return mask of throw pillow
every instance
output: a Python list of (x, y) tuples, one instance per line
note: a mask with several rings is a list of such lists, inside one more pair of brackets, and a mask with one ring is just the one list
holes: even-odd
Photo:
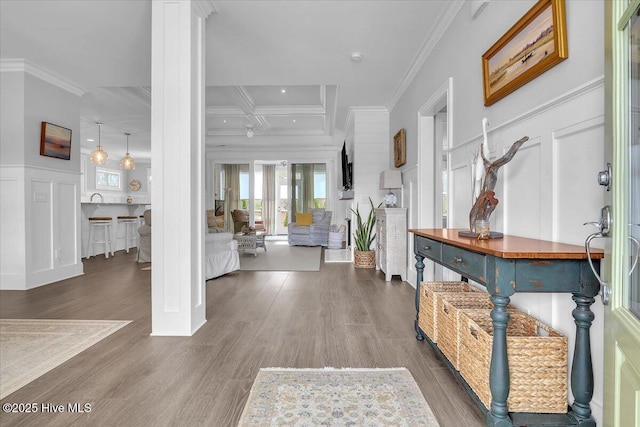
[(312, 212), (307, 212), (309, 213), (297, 213), (296, 216), (296, 225), (301, 226), (310, 226), (312, 223)]

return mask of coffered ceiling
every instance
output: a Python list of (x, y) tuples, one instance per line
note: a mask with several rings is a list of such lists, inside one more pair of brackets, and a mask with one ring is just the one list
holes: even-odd
[[(463, 2), (441, 0), (317, 0), (313, 1), (225, 0), (213, 2), (216, 10), (206, 21), (206, 130), (208, 146), (251, 146), (258, 139), (262, 150), (282, 142), (307, 137), (330, 137), (344, 130), (349, 107), (392, 107)], [(125, 132), (130, 132), (130, 151), (133, 157), (148, 157), (150, 150), (151, 0), (33, 0), (25, 1), (1, 0), (0, 5), (0, 56), (4, 62), (21, 58), (85, 92), (81, 100), (81, 136), (83, 149), (93, 149), (97, 135), (96, 121), (103, 122), (101, 140), (112, 156), (121, 156), (125, 150)], [(358, 63), (351, 60), (352, 52), (361, 52), (362, 60)], [(253, 130), (254, 136), (250, 143), (247, 130)]]

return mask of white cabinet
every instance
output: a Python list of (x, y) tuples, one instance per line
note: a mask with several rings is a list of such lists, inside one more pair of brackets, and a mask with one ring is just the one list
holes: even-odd
[(406, 282), (407, 260), (407, 208), (380, 208), (375, 210), (377, 242), (376, 247), (376, 269), (382, 270), (385, 274), (385, 280), (390, 282), (392, 275), (400, 275), (402, 280)]

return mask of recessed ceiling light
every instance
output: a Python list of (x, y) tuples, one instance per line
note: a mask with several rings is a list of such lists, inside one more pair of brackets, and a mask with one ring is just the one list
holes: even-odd
[(227, 121), (225, 120), (223, 120), (223, 123), (227, 123)]
[(293, 123), (296, 123), (296, 121), (297, 120), (293, 119)]
[(282, 88), (284, 89), (281, 89), (281, 93), (284, 93), (282, 94), (286, 93), (286, 89)]
[(89, 142), (93, 142), (96, 141), (92, 138), (88, 138), (87, 141)]
[(363, 56), (361, 52), (352, 52), (350, 56), (352, 61), (358, 63), (356, 62), (360, 62), (362, 60)]

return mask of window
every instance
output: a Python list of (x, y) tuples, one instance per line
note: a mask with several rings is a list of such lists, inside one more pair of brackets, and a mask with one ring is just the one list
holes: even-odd
[(100, 169), (96, 168), (96, 182), (95, 189), (116, 190), (121, 190), (121, 173), (118, 171), (106, 169)]

